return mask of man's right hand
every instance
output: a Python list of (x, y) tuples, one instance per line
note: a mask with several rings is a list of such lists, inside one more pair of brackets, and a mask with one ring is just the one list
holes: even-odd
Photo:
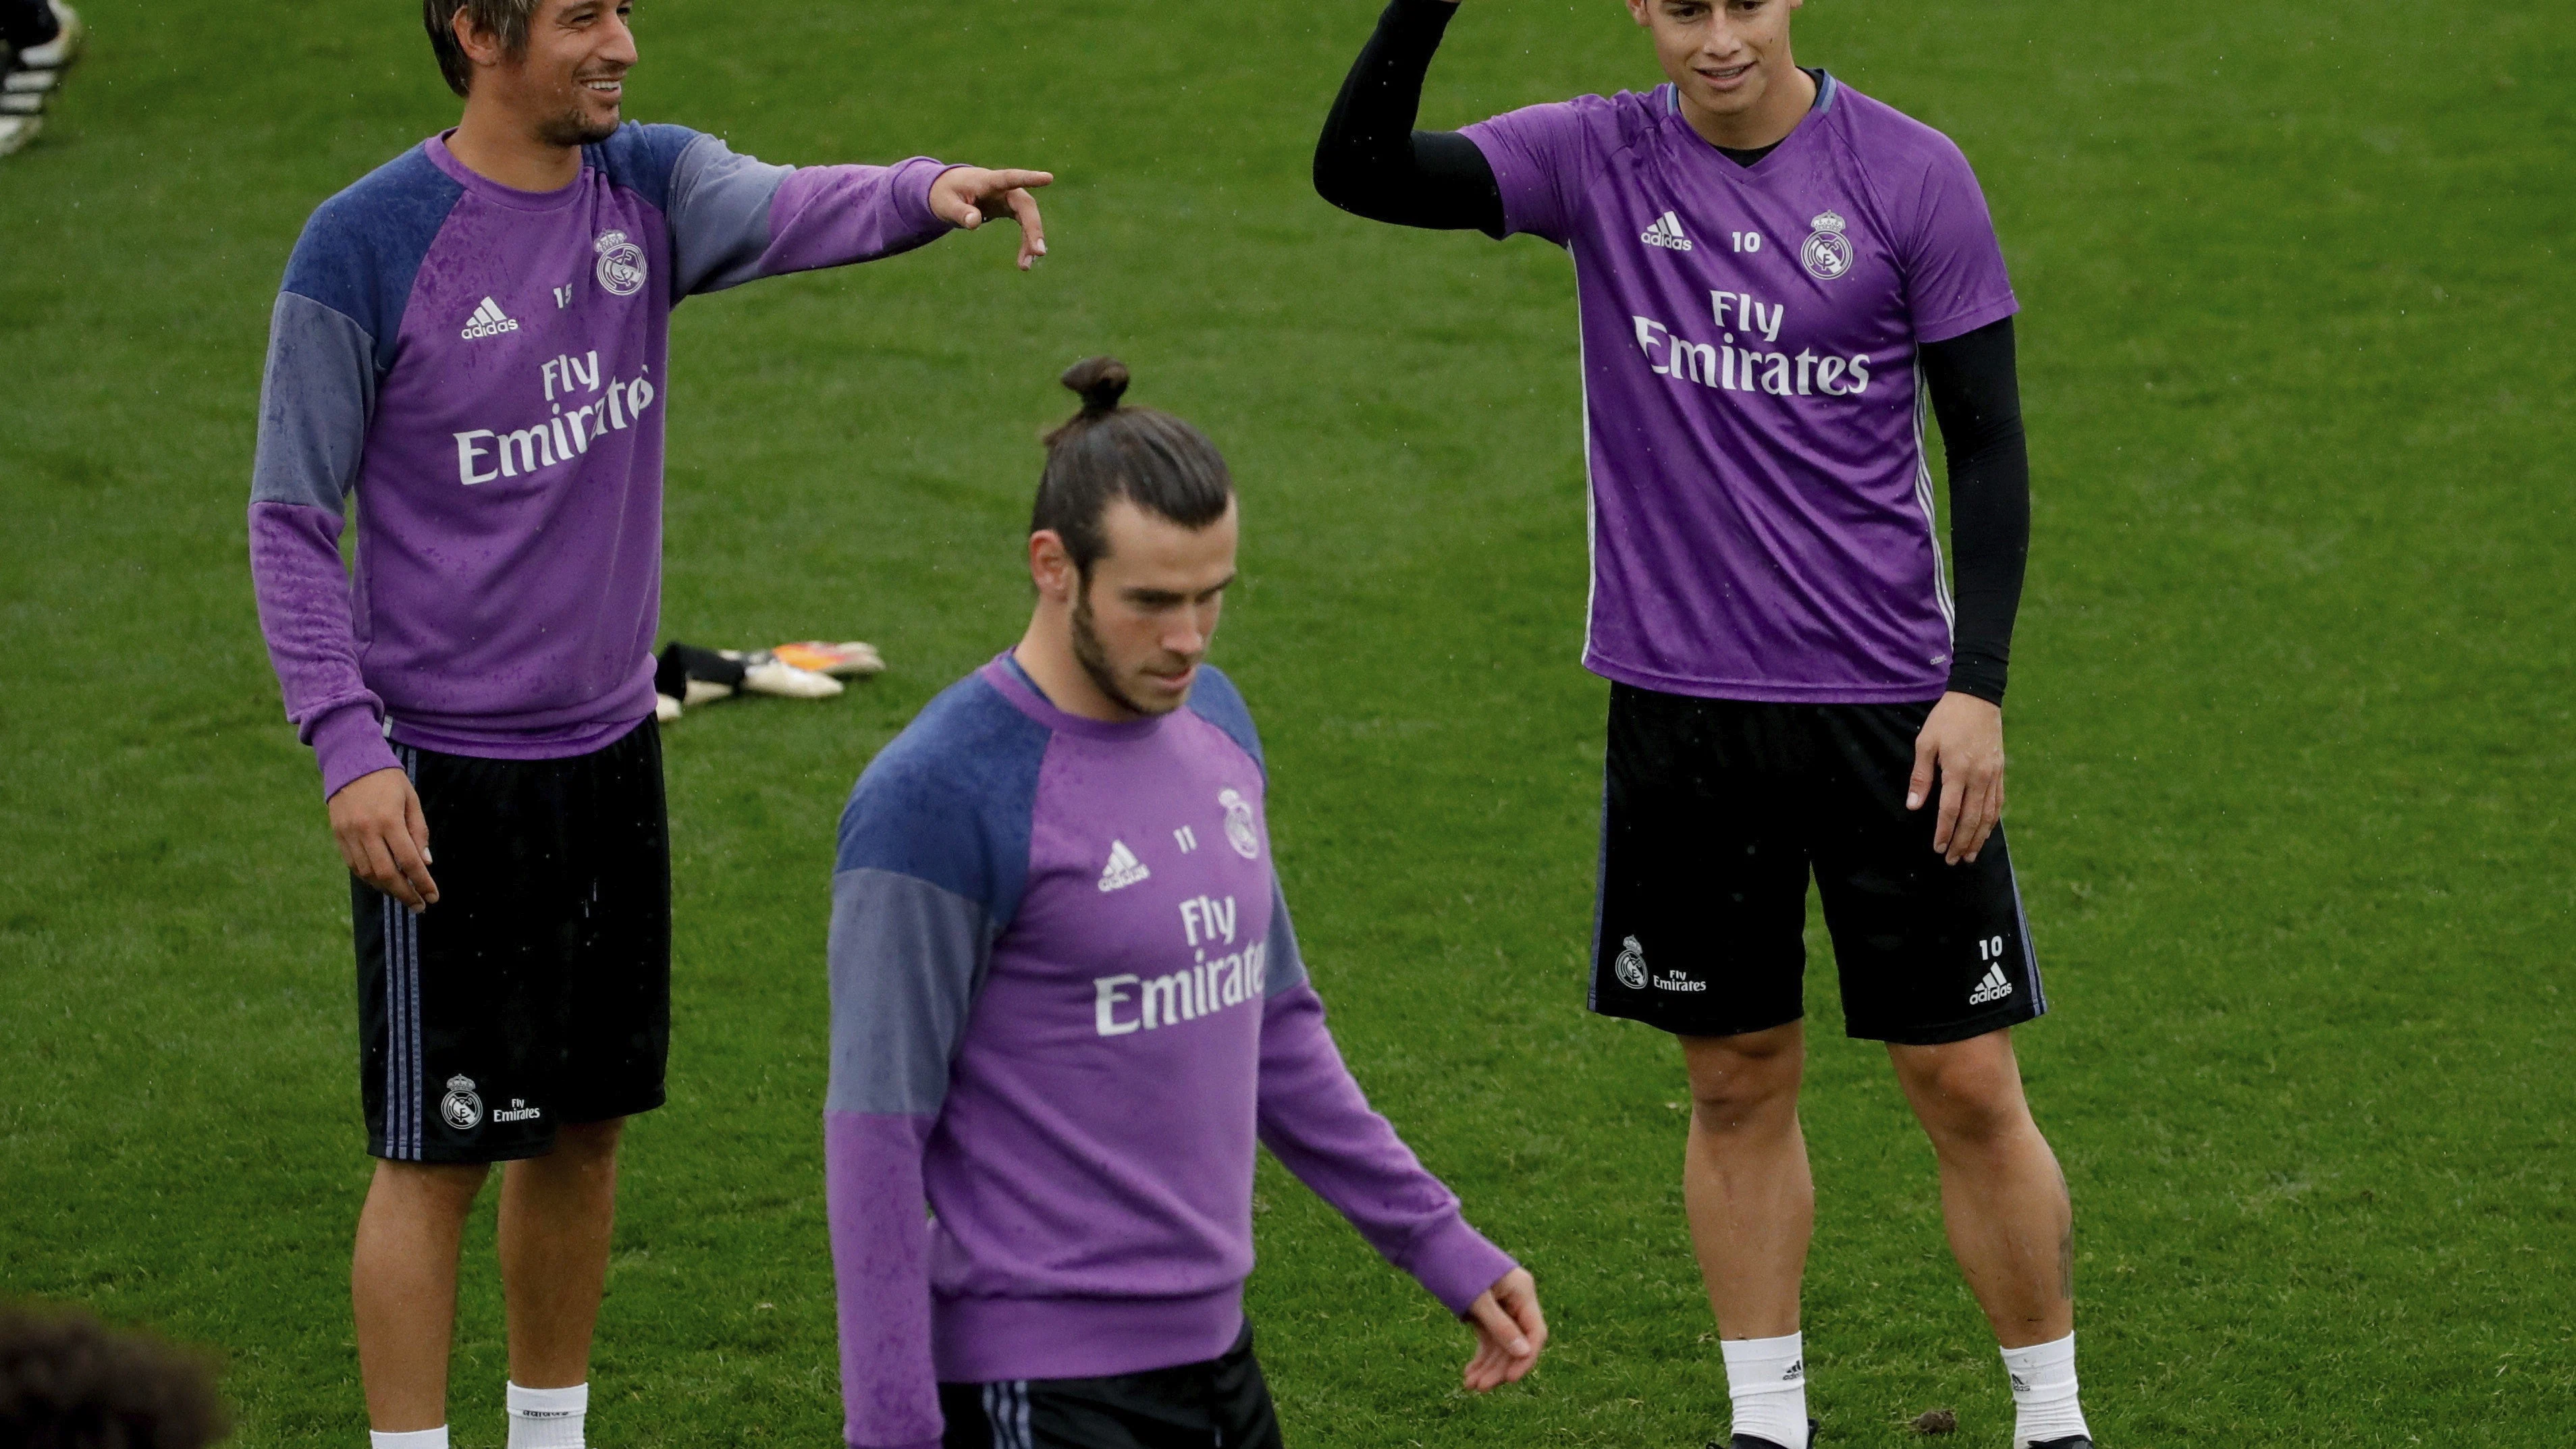
[(351, 872), (371, 887), (393, 897), (417, 913), (436, 903), (440, 896), (430, 873), (429, 831), (419, 799), (405, 770), (389, 767), (350, 781), (328, 799), (330, 827)]

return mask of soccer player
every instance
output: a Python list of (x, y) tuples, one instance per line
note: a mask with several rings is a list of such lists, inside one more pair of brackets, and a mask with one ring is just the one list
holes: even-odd
[[(493, 1161), (504, 1161), (498, 1242), (508, 1306), (510, 1441), (517, 1448), (582, 1443), (588, 1357), (607, 1266), (620, 1122), (663, 1103), (669, 996), (668, 850), (654, 696), (669, 313), (682, 298), (771, 275), (886, 257), (988, 219), (1017, 220), (1023, 269), (1045, 250), (1031, 187), (1049, 177), (910, 159), (889, 167), (765, 165), (680, 126), (621, 125), (622, 86), (638, 53), (621, 0), (425, 0), (426, 30), (444, 77), (465, 102), (459, 123), (378, 169), (316, 210), (294, 250), (273, 312), (248, 528), (259, 613), (290, 718), (318, 756), (331, 828), (352, 872), (368, 1149), (380, 1159), (358, 1226), (352, 1280), (360, 1365), (377, 1446), (440, 1449), (461, 1224)], [(337, 549), (351, 496), (360, 500), (354, 586)]]
[[(1331, 111), (1315, 159), (1318, 190), (1357, 214), (1412, 226), (1536, 234), (1571, 251), (1578, 277), (1593, 550), (1587, 667), (1612, 681), (1592, 1008), (1678, 1035), (1696, 1103), (1684, 1169), (1689, 1223), (1723, 1342), (1738, 1447), (1809, 1444), (1798, 1305), (1814, 1195), (1795, 1105), (1802, 1066), (1802, 928), (1808, 875), (1818, 878), (1852, 1036), (1879, 1040), (1936, 1150), (1951, 1247), (2001, 1343), (2017, 1405), (2016, 1445), (2089, 1446), (2073, 1369), (2070, 1211), (2062, 1176), (2025, 1103), (2008, 1029), (2046, 1010), (2004, 837), (2001, 701), (2028, 540), (2028, 482), (2010, 320), (2017, 307), (1976, 178), (1947, 138), (1792, 58), (1792, 0), (1628, 0), (1669, 81), (1648, 91), (1528, 107), (1449, 134), (1412, 131), (1423, 75), (1455, 8), (1444, 0), (1393, 0)], [(1949, 451), (1957, 598), (1945, 581), (1920, 428), (1928, 403)]]
[(1368, 1106), (1335, 1049), (1291, 927), (1269, 849), (1262, 748), (1241, 695), (1204, 657), (1235, 569), (1237, 515), (1227, 466), (1202, 433), (1166, 413), (1118, 405), (1128, 374), (1114, 359), (1091, 359), (1064, 375), (1084, 406), (1050, 438), (1026, 555), (1038, 600), (1022, 640), (938, 697), (865, 769), (842, 819), (830, 937), (833, 1053), (826, 1119), (829, 1213), (838, 1287), (847, 1442), (863, 1449), (1261, 1449), (1281, 1442), (1240, 1302), (1249, 1269), (1255, 1138), (1475, 1331), (1466, 1387), (1481, 1392), (1527, 1374), (1547, 1337), (1531, 1277), (1463, 1221), (1457, 1201)]

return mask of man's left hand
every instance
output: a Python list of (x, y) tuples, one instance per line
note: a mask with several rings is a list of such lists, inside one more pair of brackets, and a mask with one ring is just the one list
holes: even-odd
[(994, 170), (970, 166), (952, 166), (934, 181), (928, 197), (933, 214), (963, 229), (974, 230), (985, 221), (1012, 218), (1018, 221), (1022, 236), (1016, 265), (1025, 272), (1046, 252), (1041, 216), (1030, 190), (1051, 184), (1052, 173), (1013, 169)]
[(1475, 1300), (1464, 1317), (1477, 1334), (1477, 1352), (1462, 1374), (1465, 1388), (1480, 1393), (1522, 1379), (1533, 1369), (1549, 1335), (1538, 1301), (1532, 1274), (1516, 1267)]
[(2000, 706), (1972, 695), (1951, 691), (1934, 706), (1918, 736), (1906, 803), (1909, 812), (1923, 807), (1931, 793), (1937, 769), (1940, 791), (1932, 848), (1950, 864), (1973, 862), (2001, 819), (2005, 804), (2005, 761)]

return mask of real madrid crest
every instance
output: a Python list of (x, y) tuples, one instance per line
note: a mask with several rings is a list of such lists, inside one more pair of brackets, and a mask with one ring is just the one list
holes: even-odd
[(1841, 277), (1851, 268), (1855, 254), (1852, 244), (1844, 234), (1845, 220), (1829, 209), (1810, 220), (1813, 230), (1802, 246), (1800, 256), (1805, 269), (1817, 279), (1829, 281)]
[(643, 250), (622, 231), (610, 230), (599, 235), (593, 243), (598, 254), (596, 273), (599, 284), (614, 296), (630, 296), (642, 290), (647, 276), (647, 262)]
[(1259, 851), (1259, 839), (1251, 806), (1236, 789), (1226, 788), (1219, 793), (1218, 800), (1226, 812), (1225, 829), (1229, 842), (1240, 855), (1248, 859), (1257, 858)]
[(440, 1108), (442, 1118), (456, 1131), (471, 1131), (481, 1124), (484, 1115), (483, 1106), (472, 1079), (460, 1074), (449, 1077), (446, 1084), (449, 1090), (442, 1100)]
[(1614, 970), (1619, 980), (1632, 990), (1644, 990), (1648, 980), (1641, 945), (1632, 934), (1623, 938), (1622, 949), (1614, 961)]

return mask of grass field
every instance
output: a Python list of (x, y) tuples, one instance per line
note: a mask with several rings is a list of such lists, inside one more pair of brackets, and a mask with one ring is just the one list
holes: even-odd
[[(1343, 1046), (1378, 1103), (1543, 1283), (1559, 1343), (1532, 1382), (1479, 1400), (1454, 1388), (1466, 1336), (1266, 1161), (1252, 1302), (1294, 1443), (1349, 1446), (1694, 1445), (1724, 1429), (1723, 1378), (1679, 1214), (1680, 1072), (1665, 1040), (1581, 1011), (1605, 688), (1577, 668), (1585, 567), (1570, 269), (1550, 247), (1379, 229), (1330, 210), (1305, 181), (1315, 125), (1373, 14), (1370, 3), (645, 4), (631, 116), (691, 123), (774, 161), (945, 157), (1053, 167), (1050, 261), (1020, 278), (996, 236), (690, 303), (674, 323), (666, 634), (715, 645), (851, 634), (880, 642), (894, 670), (823, 707), (754, 701), (694, 713), (669, 735), (678, 923), (672, 1106), (635, 1124), (596, 1379), (596, 1444), (830, 1444), (838, 1421), (820, 1156), (824, 906), (832, 824), (850, 780), (924, 699), (1017, 634), (1027, 597), (1012, 562), (1061, 365), (1106, 350), (1226, 447), (1245, 490), (1247, 571), (1216, 650), (1265, 721), (1278, 855)], [(2037, 521), (2012, 700), (2014, 843), (2057, 1014), (2020, 1034), (2035, 1101), (2074, 1186), (2087, 1407), (2104, 1446), (2576, 1444), (2576, 1015), (2571, 328), (2576, 29), (2552, 0), (2401, 12), (2361, 3), (1814, 0), (1798, 55), (1951, 132), (1981, 170), (2019, 289)], [(287, 248), (315, 203), (454, 116), (404, 4), (88, 1), (95, 39), (40, 144), (0, 167), (0, 489), (11, 527), (0, 597), (0, 1295), (73, 1302), (222, 1350), (246, 1446), (360, 1443), (344, 1273), (362, 1183), (345, 892), (252, 617), (242, 524), (264, 324)], [(2011, 1411), (1988, 1338), (1943, 1249), (1931, 1165), (1874, 1047), (1842, 1040), (1829, 970), (1817, 969), (1807, 1123), (1822, 1199), (1806, 1331), (1828, 1444), (1897, 1446), (1916, 1411), (1956, 1407), (1965, 1445), (2002, 1445)], [(1615, 5), (1471, 0), (1433, 77), (1426, 125), (1655, 78)], [(499, 1296), (487, 1248), (470, 1252), (452, 1422), (468, 1449), (501, 1442)]]

